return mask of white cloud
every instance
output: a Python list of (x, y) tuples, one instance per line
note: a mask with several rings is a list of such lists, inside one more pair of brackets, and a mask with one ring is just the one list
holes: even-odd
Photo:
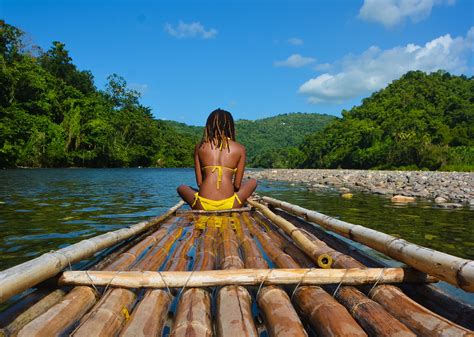
[(314, 69), (318, 71), (328, 71), (332, 69), (333, 67), (334, 66), (329, 63), (320, 63), (315, 66)]
[(433, 6), (446, 3), (449, 5), (453, 5), (456, 0), (364, 0), (364, 3), (359, 12), (359, 17), (365, 20), (382, 23), (385, 27), (392, 27), (402, 22), (407, 18), (410, 18), (412, 22), (418, 22), (427, 18), (430, 16)]
[(274, 64), (275, 67), (286, 67), (297, 68), (305, 66), (310, 64), (316, 61), (316, 59), (309, 57), (304, 57), (299, 54), (294, 54), (290, 56), (285, 60), (281, 61), (275, 61)]
[(341, 60), (335, 62), (331, 65), (340, 71), (333, 73), (324, 73), (309, 80), (300, 86), (299, 92), (309, 96), (309, 101), (315, 103), (326, 101), (334, 101), (339, 102), (349, 99), (359, 97), (380, 89), (410, 70), (421, 70), (427, 72), (432, 72), (441, 69), (457, 74), (469, 71), (469, 63), (474, 51), (474, 27), (471, 27), (466, 36), (453, 38), (448, 34), (439, 37), (428, 42), (423, 46), (412, 44), (395, 47), (391, 49), (382, 50), (375, 46), (371, 47), (360, 55), (348, 55)]
[(178, 38), (193, 38), (212, 39), (217, 35), (218, 31), (213, 28), (206, 30), (204, 26), (200, 22), (184, 23), (183, 21), (179, 21), (179, 23), (175, 26), (168, 23), (165, 26), (165, 31), (172, 36)]
[(294, 37), (287, 40), (287, 41), (289, 44), (297, 46), (302, 45), (304, 44), (304, 40), (299, 38)]

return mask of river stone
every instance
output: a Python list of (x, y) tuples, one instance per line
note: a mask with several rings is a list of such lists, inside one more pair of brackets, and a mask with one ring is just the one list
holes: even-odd
[(446, 198), (439, 196), (435, 198), (435, 203), (439, 204), (446, 203), (448, 200)]
[(391, 198), (392, 203), (393, 202), (404, 203), (415, 202), (416, 199), (413, 197), (406, 196), (400, 195), (396, 195)]
[(437, 206), (444, 208), (462, 208), (463, 206), (462, 204), (458, 203), (442, 203), (444, 204), (440, 204)]
[[(351, 192), (350, 191), (350, 189), (345, 187), (341, 187), (339, 190), (342, 194), (347, 193)], [(474, 200), (473, 201), (474, 203)]]
[(429, 192), (427, 190), (423, 189), (421, 190), (420, 191), (416, 193), (416, 196), (423, 198), (425, 198), (429, 197)]
[[(349, 193), (354, 190), (371, 192), (388, 196), (398, 195), (411, 197), (432, 199), (436, 205), (441, 205), (449, 202), (463, 204), (474, 208), (474, 194), (474, 175), (470, 173), (432, 172), (380, 171), (315, 169), (301, 170), (277, 169), (269, 169), (256, 172), (250, 171), (249, 175), (259, 179), (264, 179), (304, 183), (318, 189), (336, 187), (340, 194)], [(433, 200), (437, 197), (445, 198), (445, 202), (439, 204)], [(341, 190), (342, 187), (350, 190)]]
[(323, 183), (327, 185), (339, 185), (340, 183), (339, 179), (338, 179), (334, 177), (329, 177), (324, 179), (323, 178)]
[(374, 188), (373, 190), (372, 188), (372, 193), (376, 194), (385, 195), (383, 194), (388, 194), (388, 190), (381, 188)]

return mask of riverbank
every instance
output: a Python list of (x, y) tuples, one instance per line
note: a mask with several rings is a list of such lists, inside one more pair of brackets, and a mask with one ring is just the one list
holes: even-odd
[(253, 178), (307, 184), (310, 189), (317, 190), (331, 188), (338, 189), (343, 195), (354, 191), (360, 191), (383, 195), (390, 197), (398, 195), (432, 200), (438, 207), (455, 208), (466, 206), (474, 209), (474, 173), (464, 172), (404, 171), (382, 171), (327, 169), (267, 169), (263, 170), (250, 170), (247, 174)]

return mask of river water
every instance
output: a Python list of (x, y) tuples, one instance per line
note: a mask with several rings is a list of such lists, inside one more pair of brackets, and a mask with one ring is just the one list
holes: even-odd
[[(181, 183), (195, 185), (193, 169), (18, 169), (0, 171), (0, 271), (54, 249), (58, 249), (86, 238), (144, 220), (163, 212), (179, 201), (175, 188)], [(261, 181), (257, 192), (302, 206), (350, 222), (370, 227), (415, 243), (468, 259), (474, 259), (474, 211), (467, 208), (452, 210), (434, 208), (430, 202), (421, 202), (404, 206), (392, 204), (386, 197), (361, 193), (348, 200), (341, 198), (336, 190), (311, 191), (306, 186), (277, 182)], [(471, 296), (468, 302), (474, 302)]]

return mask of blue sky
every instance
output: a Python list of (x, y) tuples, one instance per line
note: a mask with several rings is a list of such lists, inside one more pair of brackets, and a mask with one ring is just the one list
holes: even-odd
[(443, 68), (455, 74), (474, 74), (474, 0), (415, 0), (239, 1), (50, 1), (0, 0), (0, 17), (27, 32), (32, 41), (46, 50), (54, 40), (65, 43), (75, 64), (82, 70), (92, 70), (98, 87), (102, 89), (109, 74), (116, 73), (124, 77), (130, 87), (142, 92), (142, 103), (150, 107), (157, 118), (170, 119), (202, 126), (209, 112), (218, 107), (231, 111), (235, 118), (255, 119), (291, 112), (313, 112), (339, 115), (342, 110), (359, 104), (361, 99), (380, 89), (409, 70), (420, 69), (428, 72)]

